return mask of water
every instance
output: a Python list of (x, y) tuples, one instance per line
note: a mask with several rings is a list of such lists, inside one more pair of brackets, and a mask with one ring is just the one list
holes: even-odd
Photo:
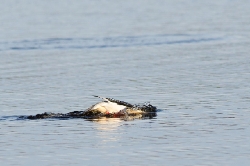
[[(0, 155), (1, 165), (74, 165), (222, 165), (250, 165), (250, 145), (248, 139), (250, 135), (250, 94), (250, 64), (249, 1), (220, 0), (215, 2), (207, 1), (126, 1), (122, 2), (112, 1), (85, 1), (81, 2), (63, 1), (23, 1), (1, 1), (0, 12), (0, 127)], [(39, 120), (18, 120), (18, 116), (47, 112), (64, 113), (83, 110), (99, 101), (91, 95), (111, 97), (136, 104), (149, 101), (161, 109), (153, 119), (124, 121), (119, 119), (102, 119), (94, 121), (80, 119), (60, 120), (53, 119)]]

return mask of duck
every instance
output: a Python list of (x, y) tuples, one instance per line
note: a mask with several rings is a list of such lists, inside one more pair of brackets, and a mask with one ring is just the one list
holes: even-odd
[(102, 99), (102, 101), (95, 104), (86, 110), (88, 112), (95, 111), (99, 112), (103, 114), (139, 114), (143, 113), (156, 112), (156, 107), (148, 103), (146, 103), (142, 105), (137, 105), (131, 104), (127, 102), (122, 101), (111, 98), (108, 98), (94, 95), (96, 96), (93, 97), (97, 97), (101, 99)]
[[(67, 113), (56, 113), (46, 112), (41, 114), (31, 115), (30, 115), (25, 118), (30, 119), (37, 119), (58, 118), (75, 118), (94, 119), (103, 117), (110, 118), (118, 118), (125, 117), (126, 120), (127, 118), (132, 116), (135, 117), (145, 118), (146, 117), (151, 118), (156, 116), (156, 114), (157, 108), (151, 104), (147, 103), (141, 105), (137, 104), (131, 104), (127, 102), (122, 101), (111, 98), (102, 97), (98, 96), (94, 96), (102, 99), (102, 101), (95, 104), (90, 107), (84, 111), (75, 111)], [(22, 116), (19, 118), (23, 118)]]

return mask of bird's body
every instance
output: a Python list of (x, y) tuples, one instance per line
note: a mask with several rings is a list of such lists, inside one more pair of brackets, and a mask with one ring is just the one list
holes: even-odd
[(97, 110), (101, 112), (102, 113), (117, 113), (125, 109), (126, 107), (127, 106), (117, 104), (117, 103), (112, 102), (108, 101), (105, 101), (98, 103), (96, 105), (95, 104), (91, 110)]
[(34, 119), (55, 118), (81, 118), (92, 119), (104, 117), (111, 118), (118, 118), (125, 117), (125, 119), (130, 116), (137, 117), (135, 116), (141, 115), (138, 117), (152, 117), (156, 116), (156, 107), (151, 105), (152, 104), (135, 105), (122, 101), (113, 99), (111, 98), (107, 98), (96, 96), (104, 100), (102, 101), (91, 106), (91, 107), (84, 111), (75, 111), (64, 114), (65, 113), (47, 113), (47, 112), (40, 114), (35, 115), (31, 115), (26, 118), (30, 119)]
[(155, 112), (157, 108), (149, 104), (146, 105), (146, 104), (139, 106), (140, 105), (135, 105), (122, 101), (109, 98), (100, 97), (98, 96), (94, 96), (103, 99), (103, 101), (96, 104), (89, 108), (87, 111), (99, 111), (100, 113), (107, 114), (112, 114), (123, 113), (125, 112), (129, 114), (131, 113), (134, 114), (148, 112)]

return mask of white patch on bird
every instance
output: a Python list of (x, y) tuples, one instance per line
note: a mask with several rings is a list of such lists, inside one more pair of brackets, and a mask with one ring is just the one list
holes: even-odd
[(126, 108), (126, 106), (120, 105), (119, 105), (116, 103), (108, 101), (104, 101), (99, 103), (98, 103), (92, 107), (92, 110), (98, 110), (103, 113), (106, 112), (113, 113), (117, 113)]

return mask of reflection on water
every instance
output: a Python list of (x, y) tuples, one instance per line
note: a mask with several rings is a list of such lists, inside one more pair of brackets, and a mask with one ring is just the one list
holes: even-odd
[(87, 121), (91, 121), (96, 123), (99, 124), (101, 125), (96, 128), (99, 130), (112, 130), (124, 123), (121, 122), (128, 121), (139, 120), (151, 119), (155, 117), (156, 117), (156, 113), (148, 113), (146, 114), (136, 114), (132, 116), (133, 115), (127, 116), (121, 116), (118, 118), (111, 118), (103, 117), (96, 119), (87, 119)]
[(113, 130), (117, 130), (117, 127), (120, 126), (123, 121), (122, 119), (118, 118), (107, 118), (103, 117), (105, 118), (94, 119), (90, 121), (97, 123), (95, 124), (99, 124), (96, 127), (97, 130), (106, 131)]

